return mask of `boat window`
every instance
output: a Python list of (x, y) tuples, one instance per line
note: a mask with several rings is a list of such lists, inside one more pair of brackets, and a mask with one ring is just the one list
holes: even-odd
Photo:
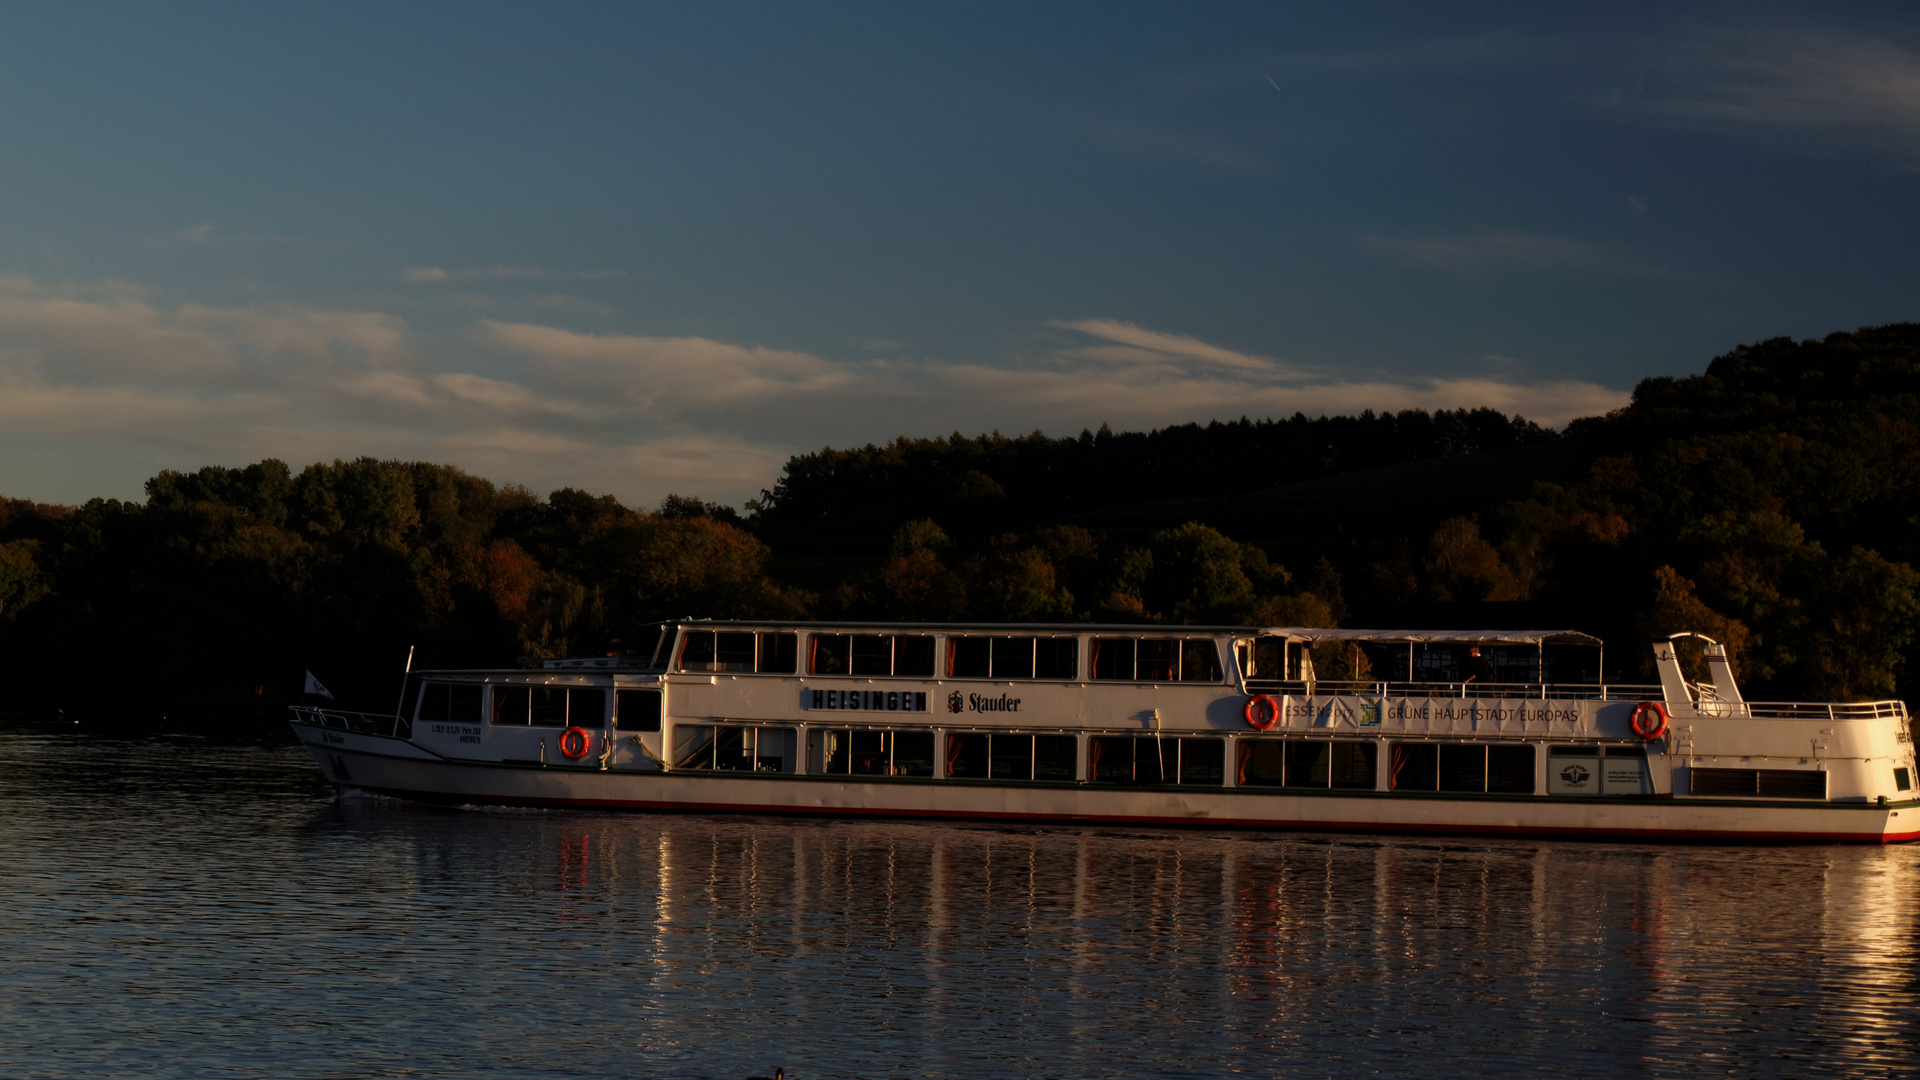
[(1094, 680), (1109, 680), (1124, 681), (1133, 679), (1135, 667), (1135, 640), (1130, 638), (1095, 638), (1091, 640), (1092, 672)]
[(791, 633), (759, 633), (743, 631), (686, 630), (684, 634), (678, 669), (684, 671), (748, 673), (794, 673), (797, 635)]
[(529, 723), (529, 687), (524, 685), (510, 686), (495, 685), (491, 691), (491, 719), (494, 724), (525, 725)]
[(661, 728), (662, 695), (659, 690), (619, 689), (616, 693), (617, 727), (623, 731), (638, 732), (658, 732)]
[(840, 775), (929, 777), (933, 775), (933, 733), (929, 731), (894, 731), (851, 729), (821, 729), (810, 732), (810, 757), (815, 772)]
[(794, 674), (797, 669), (797, 634), (789, 632), (767, 632), (758, 634), (759, 653), (756, 671), (762, 673)]
[(434, 682), (424, 682), (420, 688), (415, 717), (417, 721), (444, 722), (448, 716), (450, 700), (450, 687), (448, 683)]
[(890, 676), (892, 672), (892, 638), (880, 635), (850, 635), (848, 639), (849, 673), (858, 676)]
[(673, 752), (674, 768), (694, 770), (793, 772), (796, 747), (795, 729), (787, 727), (766, 727), (755, 725), (701, 725), (675, 724)]
[(1011, 732), (951, 733), (946, 736), (946, 775), (950, 777), (1017, 781), (1026, 780), (1071, 781), (1075, 779), (1077, 739), (1070, 735), (1039, 735)]
[(918, 635), (894, 637), (893, 672), (894, 676), (931, 678), (934, 674), (935, 641), (932, 636)]
[(808, 670), (809, 674), (868, 676), (907, 676), (928, 677), (933, 674), (933, 638), (922, 635), (877, 635), (811, 634), (809, 638), (809, 657)]
[(1460, 743), (1396, 743), (1390, 751), (1390, 787), (1394, 790), (1415, 790), (1460, 793), (1499, 793), (1532, 794), (1536, 791), (1534, 773), (1534, 748), (1530, 745), (1496, 745)]
[(567, 688), (563, 687), (536, 686), (531, 688), (531, 725), (538, 726), (565, 727), (566, 721)]
[(1098, 736), (1089, 740), (1089, 777), (1096, 782), (1127, 784), (1154, 784), (1173, 783), (1216, 786), (1224, 782), (1224, 741), (1217, 738), (1133, 736)]
[(572, 687), (567, 690), (567, 724), (576, 726), (602, 728), (608, 724), (607, 689), (600, 687)]
[(1238, 741), (1236, 781), (1240, 786), (1275, 786), (1370, 790), (1376, 787), (1377, 744), (1370, 741), (1348, 740), (1302, 740), (1244, 739)]
[(1078, 678), (1078, 639), (1070, 637), (1037, 638), (1034, 677), (1038, 679), (1059, 680), (1072, 680)]
[(1827, 795), (1827, 774), (1820, 770), (1781, 770), (1706, 768), (1695, 767), (1689, 770), (1689, 793), (1701, 796), (1826, 799)]
[(484, 718), (482, 707), (483, 686), (478, 683), (458, 683), (451, 686), (449, 720), (453, 722), (466, 723), (478, 723)]
[(1179, 676), (1181, 681), (1219, 682), (1223, 676), (1217, 644), (1210, 640), (1188, 639), (1183, 642)]
[(1172, 639), (1144, 639), (1137, 642), (1135, 678), (1140, 681), (1161, 682), (1177, 681), (1180, 656), (1179, 641)]
[(1210, 639), (1096, 637), (1092, 641), (1092, 673), (1095, 680), (1158, 682), (1192, 681), (1219, 682), (1223, 675), (1217, 644)]
[(1238, 741), (1236, 783), (1241, 786), (1280, 786), (1284, 784), (1284, 756), (1287, 743), (1272, 739), (1247, 739)]
[(1487, 791), (1493, 793), (1532, 794), (1536, 792), (1535, 773), (1535, 748), (1531, 745), (1493, 745), (1488, 748)]
[(808, 636), (808, 674), (851, 675), (851, 644), (849, 635), (815, 633)]
[(1906, 791), (1911, 790), (1912, 786), (1909, 769), (1905, 767), (1898, 767), (1893, 770), (1896, 789), (1900, 791)]
[(1389, 790), (1436, 790), (1438, 777), (1438, 745), (1430, 743), (1396, 743), (1391, 746), (1389, 762)]
[(950, 778), (969, 778), (986, 779), (988, 772), (989, 736), (983, 733), (951, 733), (946, 736), (945, 775)]
[(1285, 761), (1287, 786), (1326, 788), (1329, 783), (1330, 743), (1318, 741), (1289, 741), (1286, 745)]
[(1008, 679), (1072, 679), (1077, 677), (1078, 639), (1071, 637), (966, 636), (948, 638), (948, 673), (950, 677)]
[(1486, 788), (1487, 770), (1486, 749), (1485, 745), (1441, 744), (1439, 748), (1439, 766), (1438, 789), (1447, 792), (1484, 792)]

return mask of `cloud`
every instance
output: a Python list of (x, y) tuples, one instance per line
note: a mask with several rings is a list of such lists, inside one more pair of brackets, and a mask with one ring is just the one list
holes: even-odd
[(1355, 379), (1113, 318), (1062, 320), (1035, 329), (1077, 337), (1031, 358), (962, 362), (876, 358), (856, 348), (851, 359), (703, 338), (589, 334), (549, 325), (483, 319), (453, 338), (426, 336), (385, 312), (272, 305), (165, 304), (127, 284), (51, 285), (0, 276), (0, 492), (73, 502), (97, 494), (138, 498), (139, 484), (159, 468), (243, 463), (271, 456), (293, 463), (365, 455), (439, 461), (540, 490), (574, 485), (646, 505), (673, 491), (737, 503), (775, 482), (784, 459), (804, 449), (955, 430), (1045, 430), (1063, 434), (1105, 422), (1136, 429), (1225, 417), (1488, 405), (1553, 423), (1618, 407), (1627, 395), (1587, 383), (1468, 379)]
[(1608, 248), (1561, 236), (1501, 230), (1467, 233), (1394, 236), (1376, 233), (1362, 234), (1354, 239), (1360, 249), (1399, 263), (1463, 275), (1512, 270), (1545, 270), (1622, 276), (1683, 277), (1673, 270), (1634, 261)]
[(630, 406), (653, 415), (667, 416), (688, 405), (763, 403), (821, 394), (845, 387), (856, 378), (850, 368), (803, 352), (734, 345), (702, 338), (672, 338), (583, 334), (548, 326), (484, 320), (477, 327), (475, 340), (537, 360), (549, 371), (569, 384), (601, 394), (616, 394)]
[(624, 271), (610, 270), (560, 270), (547, 268), (502, 266), (448, 270), (438, 266), (410, 267), (403, 275), (405, 280), (417, 283), (462, 282), (565, 281), (598, 281), (624, 279), (627, 275)]
[(1189, 362), (1203, 366), (1278, 377), (1297, 377), (1287, 367), (1272, 359), (1250, 355), (1210, 345), (1195, 338), (1152, 331), (1126, 322), (1111, 320), (1082, 320), (1075, 322), (1055, 321), (1048, 325), (1076, 331), (1117, 343), (1123, 349), (1084, 348), (1075, 351), (1078, 355), (1119, 364), (1152, 365)]
[(1750, 140), (1800, 149), (1894, 158), (1909, 168), (1920, 168), (1920, 56), (1882, 37), (1802, 27), (1700, 34), (1653, 54), (1648, 65), (1650, 90), (1636, 96), (1633, 105), (1645, 115), (1672, 124), (1719, 131)]
[(224, 231), (212, 223), (201, 223), (175, 232), (149, 238), (148, 243), (156, 247), (210, 247), (226, 245), (299, 244), (299, 237), (271, 234), (237, 233)]

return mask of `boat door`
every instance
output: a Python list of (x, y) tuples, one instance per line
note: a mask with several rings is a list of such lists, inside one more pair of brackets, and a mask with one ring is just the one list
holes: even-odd
[(646, 687), (615, 687), (614, 748), (608, 767), (641, 770), (657, 770), (662, 759), (661, 733), (663, 708), (662, 691), (658, 685)]

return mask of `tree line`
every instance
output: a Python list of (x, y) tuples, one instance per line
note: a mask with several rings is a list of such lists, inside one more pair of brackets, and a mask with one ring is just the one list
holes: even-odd
[(1156, 431), (916, 439), (794, 456), (775, 486), (739, 510), (680, 495), (644, 509), (571, 488), (540, 495), (437, 464), (363, 459), (291, 467), (277, 460), (153, 476), (142, 502), (95, 499), (79, 507), (0, 501), (0, 641), (22, 706), (76, 710), (273, 709), (296, 696), (304, 669), (323, 673), (347, 699), (391, 695), (408, 645), (431, 667), (499, 665), (526, 658), (652, 650), (652, 622), (678, 617), (1351, 625), (1573, 626), (1605, 635), (1630, 673), (1650, 636), (1690, 628), (1729, 643), (1752, 694), (1857, 698), (1903, 693), (1920, 623), (1920, 326), (1901, 324), (1807, 340), (1776, 339), (1732, 349), (1694, 377), (1645, 379), (1626, 408), (1555, 431), (1490, 409), (1188, 424)]

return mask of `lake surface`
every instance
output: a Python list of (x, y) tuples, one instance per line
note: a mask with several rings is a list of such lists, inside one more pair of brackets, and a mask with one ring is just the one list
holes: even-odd
[(564, 1077), (794, 1077), (1143, 1077), (1599, 1074), (1638, 1076), (1912, 1076), (1920, 1066), (1920, 848), (1651, 846), (1468, 838), (1448, 840), (444, 809), (334, 795), (304, 752), (277, 729), (242, 736), (193, 724), (129, 731), (20, 719), (0, 722), (0, 1073), (7, 1076)]

